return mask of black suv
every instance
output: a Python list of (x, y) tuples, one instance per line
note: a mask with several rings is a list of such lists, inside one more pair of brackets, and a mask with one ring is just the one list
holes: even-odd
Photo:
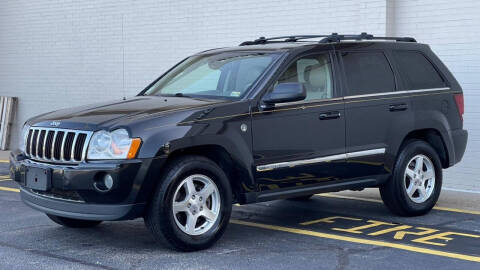
[(156, 238), (176, 249), (195, 250), (209, 247), (223, 234), (229, 221), (233, 203), (245, 204), (287, 198), (306, 199), (317, 193), (379, 186), (385, 205), (395, 214), (409, 216), (425, 214), (435, 205), (441, 191), (442, 169), (452, 166), (461, 160), (467, 144), (467, 131), (463, 129), (463, 96), (461, 87), (446, 67), (426, 45), (418, 43), (412, 38), (376, 37), (363, 33), (359, 35), (288, 36), (247, 41), (236, 47), (208, 50), (186, 58), (132, 98), (56, 111), (32, 118), (25, 123), (20, 148), (10, 156), (12, 178), (20, 184), (22, 201), (33, 208), (46, 213), (54, 222), (71, 227), (91, 227), (107, 220), (123, 220), (143, 217), (146, 225)]

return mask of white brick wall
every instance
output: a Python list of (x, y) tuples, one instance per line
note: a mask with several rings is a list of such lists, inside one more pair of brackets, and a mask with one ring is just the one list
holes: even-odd
[(229, 0), (179, 1), (164, 0), (133, 1), (123, 0), (102, 1), (58, 0), (3, 0), (0, 6), (0, 95), (19, 96), (19, 106), (16, 118), (12, 143), (16, 144), (20, 126), (29, 117), (47, 111), (135, 94), (174, 63), (195, 52), (209, 48), (236, 45), (242, 41), (264, 35), (269, 36), (289, 34), (338, 33), (358, 33), (364, 31), (380, 35), (390, 34), (415, 36), (419, 41), (431, 44), (433, 50), (445, 61), (465, 89), (466, 105), (465, 123), (470, 132), (469, 148), (464, 162), (446, 173), (461, 179), (467, 173), (480, 174), (480, 168), (473, 163), (480, 157), (480, 106), (474, 106), (480, 102), (480, 78), (479, 21), (480, 1), (468, 0), (447, 1), (443, 0), (328, 0), (324, 1), (258, 0), (233, 1)]
[(385, 1), (362, 0), (298, 1), (279, 0), (263, 1), (252, 0), (244, 1), (210, 0), (196, 1), (121, 1), (3, 0), (0, 6), (0, 95), (18, 96), (20, 101), (12, 138), (15, 145), (20, 127), (27, 118), (40, 113), (60, 108), (116, 98), (137, 93), (169, 67), (190, 54), (209, 48), (237, 45), (242, 41), (252, 39), (262, 35), (271, 35), (343, 32), (353, 33), (364, 31), (380, 34), (385, 32)]
[(462, 162), (456, 166), (445, 171), (445, 179), (444, 186), (452, 188), (480, 190), (480, 166), (478, 166), (480, 158), (480, 54), (480, 0), (459, 0), (455, 1), (445, 0), (387, 0), (393, 3), (393, 26), (391, 30), (393, 35), (413, 35), (418, 41), (430, 44), (432, 49), (450, 69), (464, 89), (465, 107), (464, 125), (469, 132), (469, 139), (466, 153)]

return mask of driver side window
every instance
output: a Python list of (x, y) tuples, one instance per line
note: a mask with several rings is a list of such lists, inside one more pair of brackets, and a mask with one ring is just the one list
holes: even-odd
[(292, 63), (276, 82), (274, 86), (281, 83), (295, 82), (302, 83), (306, 89), (307, 95), (305, 100), (310, 100), (327, 99), (333, 97), (333, 85), (331, 67), (331, 62), (329, 56), (326, 54), (320, 55), (306, 56), (299, 59)]

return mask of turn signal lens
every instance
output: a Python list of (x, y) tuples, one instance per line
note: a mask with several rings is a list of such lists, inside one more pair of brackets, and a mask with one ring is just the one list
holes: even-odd
[(133, 138), (131, 142), (131, 145), (127, 155), (127, 159), (131, 159), (135, 158), (140, 147), (141, 143), (141, 139), (139, 138)]

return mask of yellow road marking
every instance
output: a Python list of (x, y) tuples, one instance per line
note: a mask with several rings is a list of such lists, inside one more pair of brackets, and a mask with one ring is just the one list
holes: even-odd
[(8, 175), (0, 175), (0, 179), (10, 178), (10, 176)]
[(258, 223), (246, 221), (236, 220), (233, 219), (229, 222), (235, 224), (253, 227), (265, 229), (285, 232), (316, 237), (337, 240), (356, 243), (363, 244), (387, 247), (404, 250), (421, 253), (463, 260), (478, 262), (480, 262), (480, 257), (449, 252), (447, 252), (412, 246), (402, 244), (373, 240), (369, 240), (360, 238), (344, 236), (339, 235), (294, 228), (272, 225)]
[(0, 190), (3, 191), (18, 192), (20, 192), (20, 189), (14, 188), (4, 187), (0, 187)]
[[(353, 197), (341, 195), (331, 194), (325, 193), (327, 194), (317, 194), (316, 196), (345, 199), (362, 201), (378, 203), (382, 203), (383, 204), (382, 200), (366, 198)], [(455, 212), (459, 213), (463, 213), (476, 215), (480, 215), (480, 211), (470, 210), (452, 208), (435, 206), (433, 209), (441, 211)]]
[(7, 160), (0, 160), (0, 163), (9, 163), (9, 161)]

